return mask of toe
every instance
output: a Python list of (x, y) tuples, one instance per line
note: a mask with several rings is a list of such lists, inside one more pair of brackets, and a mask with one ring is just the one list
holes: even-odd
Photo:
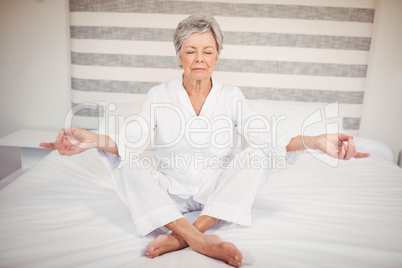
[(155, 250), (153, 246), (150, 246), (147, 250), (145, 254), (146, 256), (146, 257), (150, 258), (154, 258), (154, 257), (158, 256), (158, 254), (157, 250)]
[(241, 267), (242, 265), (243, 264), (239, 261), (235, 259), (231, 259), (228, 263), (230, 265), (234, 267)]

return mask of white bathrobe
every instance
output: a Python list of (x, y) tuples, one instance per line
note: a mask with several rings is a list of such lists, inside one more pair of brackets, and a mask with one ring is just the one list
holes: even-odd
[[(295, 155), (286, 153), (285, 147), (292, 136), (276, 136), (276, 128), (270, 124), (269, 120), (253, 112), (239, 88), (223, 85), (212, 78), (212, 88), (198, 117), (193, 108), (188, 95), (182, 84), (182, 77), (178, 77), (150, 89), (138, 115), (126, 118), (124, 126), (120, 126), (121, 130), (117, 136), (110, 135), (118, 146), (119, 157), (100, 151), (108, 167), (112, 170), (114, 186), (121, 199), (129, 207), (138, 235), (144, 235), (172, 221), (181, 218), (183, 213), (195, 210), (202, 210), (201, 215), (207, 215), (241, 225), (251, 225), (251, 207), (259, 188), (267, 179), (270, 169), (278, 165), (284, 165)], [(155, 158), (142, 155), (145, 149), (150, 147), (155, 149)]]

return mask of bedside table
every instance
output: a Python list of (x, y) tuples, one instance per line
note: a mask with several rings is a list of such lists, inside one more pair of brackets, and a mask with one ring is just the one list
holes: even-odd
[(54, 142), (59, 131), (51, 131), (29, 130), (20, 130), (8, 135), (0, 138), (0, 146), (4, 146), (18, 148), (20, 149), (21, 161), (21, 168), (10, 175), (4, 178), (0, 178), (2, 183), (7, 183), (7, 181), (11, 181), (17, 177), (21, 175), (27, 170), (33, 166), (38, 162), (44, 157), (51, 152), (39, 146), (41, 142)]

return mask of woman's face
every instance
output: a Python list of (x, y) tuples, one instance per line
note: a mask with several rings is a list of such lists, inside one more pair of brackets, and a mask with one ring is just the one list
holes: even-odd
[(194, 33), (183, 42), (181, 52), (181, 58), (178, 63), (182, 65), (184, 71), (184, 75), (187, 79), (196, 80), (201, 80), (210, 79), (213, 72), (214, 68), (217, 63), (217, 53), (216, 42), (213, 36), (209, 31), (204, 33)]

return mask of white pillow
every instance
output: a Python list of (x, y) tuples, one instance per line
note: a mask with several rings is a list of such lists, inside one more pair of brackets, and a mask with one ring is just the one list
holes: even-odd
[(139, 100), (129, 102), (111, 103), (106, 103), (106, 107), (104, 115), (100, 120), (98, 131), (100, 133), (114, 136), (118, 134), (119, 128), (119, 117), (121, 121), (130, 116), (138, 114), (142, 104), (143, 99), (137, 99)]
[(322, 103), (311, 103), (291, 102), (262, 100), (248, 100), (251, 107), (258, 113), (264, 116), (272, 124), (276, 121), (279, 130), (296, 134), (311, 135), (317, 135), (325, 133), (331, 133), (344, 132), (342, 125), (344, 114), (339, 108), (338, 102), (328, 104)]

